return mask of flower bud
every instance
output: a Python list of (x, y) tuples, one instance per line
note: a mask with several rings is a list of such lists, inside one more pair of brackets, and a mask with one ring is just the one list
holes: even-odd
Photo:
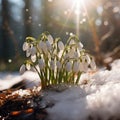
[(32, 57), (31, 58), (32, 62), (35, 62), (36, 60), (37, 59), (35, 54), (30, 56)]
[(77, 60), (75, 63), (74, 61), (73, 68), (73, 72), (78, 73), (80, 69), (80, 64)]
[(56, 64), (59, 71), (62, 67), (62, 65), (59, 60), (58, 62), (57, 60)]
[(23, 74), (26, 70), (26, 66), (24, 64), (20, 67), (20, 71), (19, 69), (20, 74)]
[(23, 44), (23, 51), (25, 51), (29, 49), (29, 43), (25, 42)]
[(91, 69), (94, 70), (96, 69), (96, 65), (94, 59), (92, 57), (90, 64)]
[(34, 47), (33, 47), (29, 50), (31, 51), (31, 55), (35, 55), (37, 52), (36, 48)]
[(26, 51), (26, 57), (29, 57), (31, 54), (31, 48), (28, 48)]
[(53, 37), (50, 35), (47, 36), (47, 37), (50, 44), (53, 44)]
[(80, 61), (80, 71), (83, 72), (87, 72), (88, 70), (88, 66), (87, 62), (82, 61), (81, 63)]
[(66, 67), (66, 71), (69, 72), (72, 70), (72, 63), (71, 62), (67, 62)]
[(58, 45), (59, 50), (64, 50), (64, 45), (62, 41), (60, 41), (59, 40)]
[(91, 62), (91, 59), (90, 59), (89, 55), (86, 55), (85, 58), (86, 59), (88, 64), (92, 63)]
[(83, 46), (83, 45), (80, 41), (78, 44), (78, 49), (81, 50), (82, 50)]
[(47, 50), (47, 46), (45, 42), (44, 41), (40, 41), (39, 44), (40, 49), (41, 49), (46, 55), (48, 51)]
[(55, 61), (53, 60), (51, 60), (50, 65), (51, 69), (54, 70), (55, 70)]
[(51, 45), (49, 41), (46, 41), (46, 45), (48, 50), (50, 51), (51, 49)]
[(44, 58), (43, 60), (42, 58), (38, 60), (38, 63), (41, 70), (44, 69), (45, 65)]

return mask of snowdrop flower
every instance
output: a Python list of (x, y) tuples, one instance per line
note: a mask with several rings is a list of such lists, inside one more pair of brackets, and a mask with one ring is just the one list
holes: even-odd
[(59, 40), (58, 45), (59, 50), (64, 50), (64, 45), (62, 41), (60, 41)]
[(30, 63), (26, 63), (26, 69), (29, 70), (31, 69), (31, 67)]
[(73, 65), (73, 72), (78, 73), (80, 70), (80, 65), (79, 61), (75, 61)]
[(63, 50), (60, 50), (58, 54), (58, 57), (61, 58), (63, 53)]
[(26, 51), (26, 57), (29, 57), (31, 54), (31, 48), (28, 48)]
[(36, 58), (37, 59), (35, 54), (33, 55), (31, 55), (31, 60), (32, 62), (36, 62)]
[(88, 70), (88, 64), (86, 62), (82, 61), (82, 63), (81, 61), (79, 67), (80, 65), (80, 71), (83, 72), (87, 72)]
[(50, 35), (47, 36), (47, 37), (50, 44), (53, 44), (53, 37)]
[(78, 44), (78, 49), (81, 50), (82, 50), (83, 46), (83, 45), (80, 41)]
[(49, 51), (51, 50), (51, 45), (49, 41), (46, 41), (46, 45)]
[(85, 56), (85, 60), (86, 59), (88, 64), (92, 63), (91, 62), (91, 60), (88, 54)]
[(92, 57), (91, 61), (90, 66), (94, 71), (96, 69), (96, 65), (94, 59)]
[(65, 67), (67, 72), (70, 72), (72, 69), (72, 63), (71, 62), (67, 62), (66, 66)]
[(40, 41), (39, 44), (40, 49), (42, 49), (42, 50), (46, 55), (48, 51), (47, 50), (47, 46), (45, 42), (44, 41)]
[(44, 58), (43, 60), (42, 58), (38, 60), (38, 63), (41, 70), (44, 69), (45, 65)]
[(51, 69), (54, 70), (55, 68), (55, 61), (53, 60), (51, 60), (50, 65)]
[(37, 52), (36, 48), (34, 47), (33, 47), (30, 49), (31, 55), (35, 55)]
[(29, 43), (25, 42), (23, 44), (23, 51), (25, 51), (29, 49)]
[(59, 60), (58, 62), (57, 60), (56, 64), (59, 71), (62, 67), (62, 65)]
[(26, 71), (26, 67), (24, 63), (20, 68), (20, 71), (19, 69), (20, 74), (22, 74)]

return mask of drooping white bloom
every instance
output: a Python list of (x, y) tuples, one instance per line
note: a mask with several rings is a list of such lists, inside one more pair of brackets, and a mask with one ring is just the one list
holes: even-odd
[(45, 65), (44, 58), (43, 60), (42, 58), (38, 60), (38, 63), (41, 70), (44, 69)]
[(60, 41), (59, 40), (58, 45), (59, 50), (64, 50), (64, 45), (62, 41)]
[(60, 50), (58, 54), (58, 57), (61, 58), (63, 53), (63, 50)]
[(62, 65), (59, 60), (58, 62), (57, 60), (56, 64), (59, 71), (62, 67)]
[(32, 56), (36, 54), (37, 52), (36, 48), (35, 47), (31, 47), (30, 52), (31, 50), (31, 54)]
[(83, 72), (87, 72), (88, 70), (88, 66), (87, 62), (82, 61), (81, 63), (80, 61), (80, 71)]
[(29, 70), (31, 69), (31, 65), (28, 63), (26, 63), (26, 69)]
[(31, 58), (32, 62), (36, 62), (36, 58), (37, 60), (36, 55), (36, 54), (32, 55), (31, 54)]
[(85, 57), (87, 61), (88, 64), (92, 63), (91, 62), (91, 60), (88, 54), (85, 56)]
[(48, 50), (50, 51), (51, 49), (51, 45), (49, 41), (46, 41), (46, 45)]
[(25, 51), (29, 49), (29, 43), (25, 42), (24, 41), (23, 45), (22, 49), (23, 47), (23, 51)]
[(51, 69), (54, 70), (55, 70), (55, 61), (53, 60), (51, 60), (50, 65)]
[(31, 54), (31, 48), (28, 48), (26, 51), (26, 57), (29, 57)]
[(50, 44), (53, 44), (53, 37), (50, 35), (47, 36), (47, 37)]
[(96, 65), (94, 59), (92, 57), (90, 64), (91, 69), (95, 70), (96, 69)]
[(80, 41), (78, 44), (78, 49), (81, 50), (82, 50), (83, 46), (83, 45)]
[(80, 62), (79, 61), (75, 61), (73, 65), (73, 72), (78, 73), (80, 70)]
[(22, 74), (26, 71), (26, 67), (24, 63), (20, 68), (20, 71), (19, 69), (20, 74)]
[(40, 49), (46, 54), (48, 53), (46, 52), (48, 52), (46, 43), (44, 41), (40, 41), (39, 44)]
[(72, 63), (71, 62), (67, 62), (65, 67), (67, 72), (70, 72), (72, 69)]

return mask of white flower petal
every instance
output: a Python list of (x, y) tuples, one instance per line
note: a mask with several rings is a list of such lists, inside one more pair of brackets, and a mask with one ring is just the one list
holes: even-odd
[(88, 64), (85, 62), (80, 62), (80, 71), (83, 72), (87, 72), (88, 70)]
[(47, 46), (45, 42), (44, 41), (40, 41), (39, 44), (40, 49), (46, 54), (48, 53)]
[(36, 58), (37, 60), (36, 55), (31, 55), (31, 58), (32, 62), (36, 62)]
[(77, 60), (75, 63), (74, 61), (73, 68), (73, 72), (78, 73), (80, 70), (80, 64)]
[(50, 35), (46, 36), (48, 37), (48, 40), (50, 44), (53, 44), (53, 40), (54, 41), (52, 36)]
[(61, 58), (63, 53), (63, 50), (60, 50), (58, 54), (58, 57)]
[(29, 49), (29, 43), (25, 42), (23, 44), (23, 51), (27, 51), (25, 50)]
[(66, 67), (66, 71), (69, 72), (72, 70), (72, 63), (71, 62), (67, 62)]
[(44, 69), (45, 65), (44, 58), (43, 60), (42, 58), (38, 60), (38, 63), (41, 70)]
[(78, 44), (78, 49), (81, 50), (82, 50), (83, 46), (83, 45), (80, 41)]
[(30, 48), (26, 50), (26, 57), (29, 57), (31, 54), (31, 49)]
[(51, 60), (50, 65), (51, 69), (54, 70), (55, 70), (55, 61), (53, 60)]
[(60, 41), (59, 40), (58, 45), (59, 50), (64, 50), (64, 45), (62, 41)]
[(51, 49), (51, 45), (49, 41), (46, 41), (46, 45), (48, 50), (50, 51)]
[(19, 69), (20, 74), (23, 74), (26, 70), (26, 66), (24, 64), (20, 67), (20, 71)]
[(34, 47), (33, 47), (29, 50), (31, 51), (31, 55), (35, 55), (37, 52), (36, 48)]
[(90, 65), (91, 69), (94, 70), (96, 69), (96, 65), (94, 59), (92, 58)]
[(89, 64), (91, 63), (91, 59), (90, 59), (89, 55), (86, 55), (85, 57), (87, 61), (88, 65)]
[(58, 62), (57, 60), (56, 64), (59, 71), (62, 67), (62, 65), (59, 60)]

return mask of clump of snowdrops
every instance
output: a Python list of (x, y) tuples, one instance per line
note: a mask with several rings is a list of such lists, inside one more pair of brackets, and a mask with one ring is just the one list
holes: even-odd
[(23, 51), (27, 52), (26, 53), (27, 60), (24, 63), (20, 68), (20, 72), (21, 74), (25, 72), (27, 70), (32, 70), (34, 69), (38, 74), (40, 78), (42, 87), (43, 89), (50, 85), (69, 84), (78, 84), (80, 79), (80, 77), (83, 72), (87, 72), (89, 68), (95, 69), (95, 63), (93, 57), (88, 54), (84, 48), (83, 50), (83, 45), (75, 35), (70, 36), (65, 45), (60, 38), (55, 38), (55, 39), (47, 32), (45, 32), (40, 35), (38, 39), (36, 39), (32, 37), (27, 37), (23, 45)]

